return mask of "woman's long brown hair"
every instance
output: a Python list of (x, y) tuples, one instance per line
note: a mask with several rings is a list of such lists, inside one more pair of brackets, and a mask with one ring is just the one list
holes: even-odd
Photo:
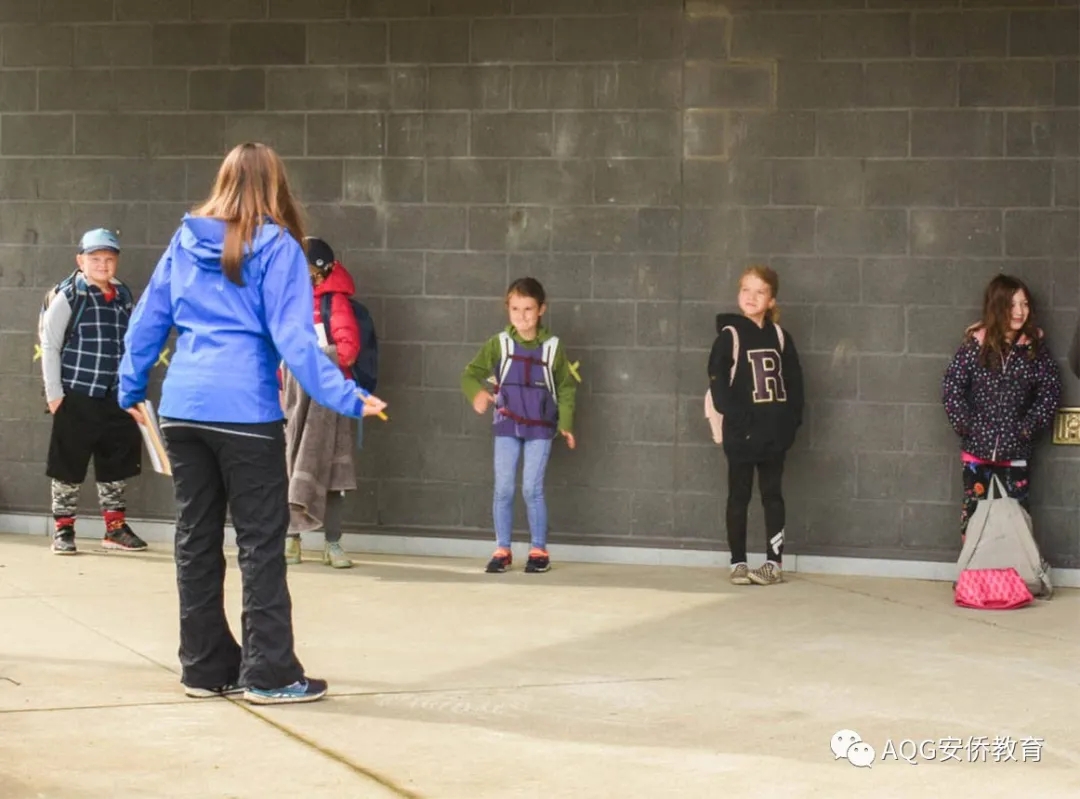
[(1000, 368), (1004, 360), (1006, 351), (1009, 347), (1012, 333), (1010, 321), (1013, 297), (1019, 291), (1023, 292), (1028, 302), (1029, 311), (1027, 319), (1022, 329), (1016, 333), (1013, 343), (1018, 342), (1021, 337), (1026, 337), (1031, 345), (1031, 354), (1033, 358), (1040, 344), (1040, 336), (1035, 320), (1034, 300), (1029, 289), (1020, 279), (1007, 275), (998, 275), (987, 285), (984, 295), (983, 316), (981, 326), (985, 332), (979, 355), (979, 361), (982, 366), (990, 368)]
[(304, 234), (303, 211), (292, 195), (283, 162), (273, 149), (261, 143), (247, 142), (236, 146), (225, 158), (218, 172), (209, 197), (191, 212), (196, 216), (217, 218), (226, 221), (227, 227), (221, 263), (225, 274), (235, 285), (243, 285), (242, 272), (245, 246), (251, 244), (257, 230), (268, 220), (287, 230), (303, 248)]

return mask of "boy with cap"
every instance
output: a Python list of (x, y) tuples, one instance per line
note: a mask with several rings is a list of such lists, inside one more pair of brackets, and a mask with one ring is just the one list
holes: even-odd
[(76, 554), (75, 523), (80, 486), (86, 477), (89, 463), (93, 457), (98, 497), (106, 528), (103, 545), (107, 549), (130, 551), (146, 550), (147, 546), (126, 523), (125, 481), (141, 473), (141, 434), (132, 415), (120, 408), (117, 400), (118, 372), (128, 325), (134, 303), (130, 290), (115, 277), (121, 250), (117, 236), (109, 230), (95, 229), (83, 234), (76, 259), (78, 270), (58, 285), (41, 317), (40, 333), (46, 400), (53, 419), (46, 474), (52, 479), (52, 508), (55, 524), (52, 552), (63, 555)]

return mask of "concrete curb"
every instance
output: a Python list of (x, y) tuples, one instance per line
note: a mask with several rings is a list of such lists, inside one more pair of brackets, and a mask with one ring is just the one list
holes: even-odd
[[(915, 579), (952, 582), (956, 576), (955, 563), (946, 562), (798, 555), (792, 554), (784, 557), (785, 570), (797, 573)], [(558, 559), (567, 562), (631, 565), (695, 567), (723, 567), (729, 564), (729, 553), (722, 550), (705, 550), (567, 545), (557, 547)], [(345, 533), (342, 539), (343, 547), (349, 552), (391, 555), (487, 559), (493, 545), (487, 540)], [(0, 513), (0, 532), (46, 536), (50, 534), (51, 518), (32, 514)], [(151, 543), (171, 543), (175, 526), (165, 522), (131, 519), (142, 538)], [(1050, 575), (1056, 587), (1080, 588), (1080, 569), (1054, 569)], [(322, 549), (322, 533), (315, 532), (302, 535), (303, 548), (316, 550)], [(514, 546), (515, 558), (527, 558), (527, 544)], [(234, 530), (226, 527), (226, 545), (235, 546)], [(759, 565), (763, 556), (750, 557), (751, 566)]]

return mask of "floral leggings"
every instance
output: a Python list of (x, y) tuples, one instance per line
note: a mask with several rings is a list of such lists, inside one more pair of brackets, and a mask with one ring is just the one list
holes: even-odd
[(1025, 509), (1029, 509), (1029, 466), (994, 466), (986, 464), (963, 463), (963, 480), (964, 496), (961, 515), (961, 537), (965, 535), (968, 524), (977, 506), (978, 501), (986, 497), (990, 489), (992, 476), (997, 475), (1004, 487), (1008, 497), (1017, 499)]

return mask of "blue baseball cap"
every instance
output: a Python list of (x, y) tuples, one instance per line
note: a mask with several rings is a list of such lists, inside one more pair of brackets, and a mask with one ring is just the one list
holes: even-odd
[(105, 249), (113, 250), (118, 253), (120, 252), (120, 245), (117, 235), (111, 231), (103, 228), (99, 228), (85, 232), (80, 241), (78, 253), (83, 254)]

